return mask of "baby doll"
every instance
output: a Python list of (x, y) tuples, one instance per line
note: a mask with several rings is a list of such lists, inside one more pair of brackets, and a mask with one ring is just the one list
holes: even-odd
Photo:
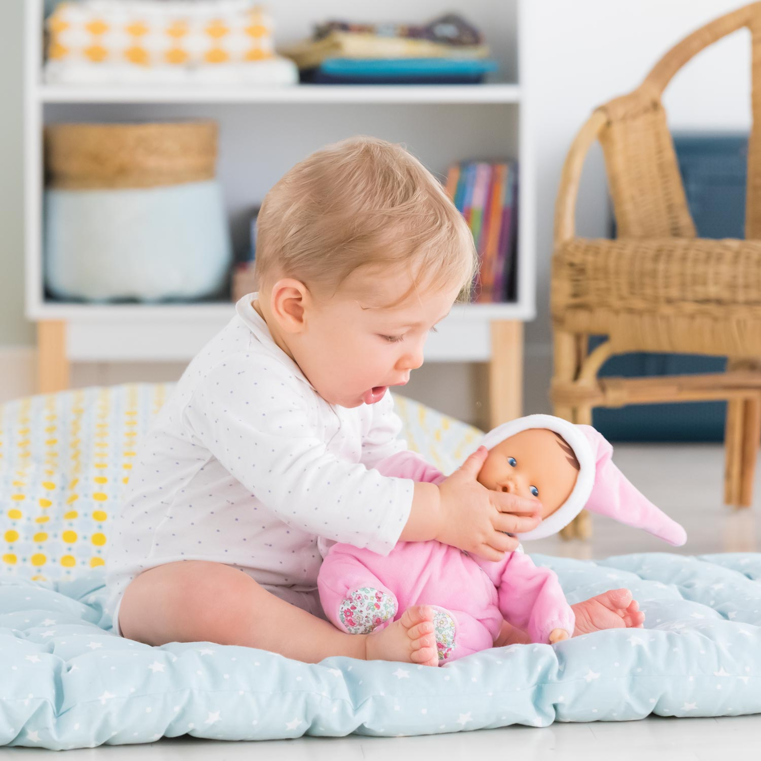
[[(400, 618), (409, 605), (428, 604), (435, 610), (433, 622), (440, 664), (493, 646), (504, 620), (527, 632), (533, 642), (552, 644), (573, 635), (575, 618), (554, 572), (547, 567), (536, 567), (520, 546), (496, 563), (434, 540), (426, 542), (401, 542), (386, 556), (345, 544), (333, 544), (327, 553), (318, 576), (319, 593), (326, 616), (337, 628), (353, 634), (371, 633)], [(482, 444), (490, 451), (477, 478), (487, 488), (535, 496), (542, 502), (542, 521), (533, 530), (518, 535), (525, 539), (541, 539), (557, 532), (573, 520), (583, 508), (613, 517), (625, 524), (644, 529), (674, 545), (685, 544), (686, 531), (660, 511), (631, 484), (611, 461), (612, 447), (592, 426), (573, 424), (555, 416), (532, 415), (503, 424), (485, 435)], [(385, 475), (439, 483), (447, 476), (406, 450), (384, 460), (375, 467)]]

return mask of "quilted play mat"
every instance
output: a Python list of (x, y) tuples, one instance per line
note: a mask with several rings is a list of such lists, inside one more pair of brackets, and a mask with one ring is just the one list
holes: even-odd
[[(172, 388), (168, 385), (134, 384), (27, 398), (0, 406), (0, 745), (65, 749), (146, 742), (186, 734), (211, 739), (250, 740), (357, 734), (381, 736), (416, 735), (501, 727), (517, 723), (541, 728), (557, 721), (637, 720), (653, 713), (663, 716), (726, 716), (761, 712), (761, 554), (721, 554), (692, 557), (667, 553), (625, 555), (592, 562), (533, 555), (535, 562), (555, 568), (571, 604), (616, 587), (629, 586), (647, 616), (645, 629), (597, 632), (553, 645), (517, 645), (489, 650), (437, 668), (334, 657), (314, 666), (255, 649), (203, 643), (174, 643), (155, 648), (114, 636), (105, 606), (104, 565), (110, 525), (141, 437)], [(395, 396), (408, 444), (448, 473), (476, 448), (481, 432), (422, 405)]]

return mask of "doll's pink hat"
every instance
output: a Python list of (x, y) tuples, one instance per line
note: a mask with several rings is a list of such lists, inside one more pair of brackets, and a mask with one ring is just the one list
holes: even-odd
[(633, 486), (611, 460), (613, 447), (602, 435), (591, 426), (571, 423), (559, 417), (541, 414), (534, 414), (504, 423), (486, 434), (481, 444), (489, 450), (510, 436), (528, 429), (545, 428), (560, 434), (573, 450), (580, 464), (580, 471), (570, 496), (561, 507), (532, 530), (518, 535), (522, 540), (541, 539), (556, 533), (566, 526), (585, 508), (593, 512), (611, 517), (627, 525), (643, 529), (675, 546), (683, 545), (686, 541), (686, 533), (683, 527), (668, 517)]

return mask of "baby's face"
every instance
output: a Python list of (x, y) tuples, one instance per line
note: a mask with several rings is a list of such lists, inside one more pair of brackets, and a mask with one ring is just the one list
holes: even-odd
[[(421, 366), (424, 359), (424, 345), (433, 327), (448, 314), (459, 292), (459, 286), (429, 293), (419, 292), (393, 308), (384, 306), (395, 301), (409, 289), (410, 273), (390, 272), (386, 269), (375, 272), (352, 273), (332, 298), (310, 298), (304, 306), (305, 329), (285, 334), (284, 339), (293, 358), (322, 398), (330, 403), (349, 408), (380, 401), (391, 386), (404, 385), (409, 379), (411, 371)], [(373, 397), (367, 393), (376, 388)]]
[(491, 449), (478, 476), (478, 481), (487, 488), (539, 499), (542, 504), (542, 520), (556, 511), (569, 497), (575, 485), (579, 469), (574, 464), (575, 457), (568, 444), (549, 429), (529, 429), (518, 433), (504, 440)]

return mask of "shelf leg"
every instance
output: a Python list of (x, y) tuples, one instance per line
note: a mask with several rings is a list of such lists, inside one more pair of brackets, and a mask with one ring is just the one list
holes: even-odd
[(70, 384), (70, 364), (67, 356), (66, 345), (66, 323), (62, 321), (41, 321), (37, 323), (38, 347), (38, 387), (39, 393), (53, 393), (68, 389)]
[(490, 423), (492, 428), (505, 422), (521, 416), (523, 408), (523, 322), (517, 321), (496, 320), (491, 322), (491, 358), (489, 370)]

